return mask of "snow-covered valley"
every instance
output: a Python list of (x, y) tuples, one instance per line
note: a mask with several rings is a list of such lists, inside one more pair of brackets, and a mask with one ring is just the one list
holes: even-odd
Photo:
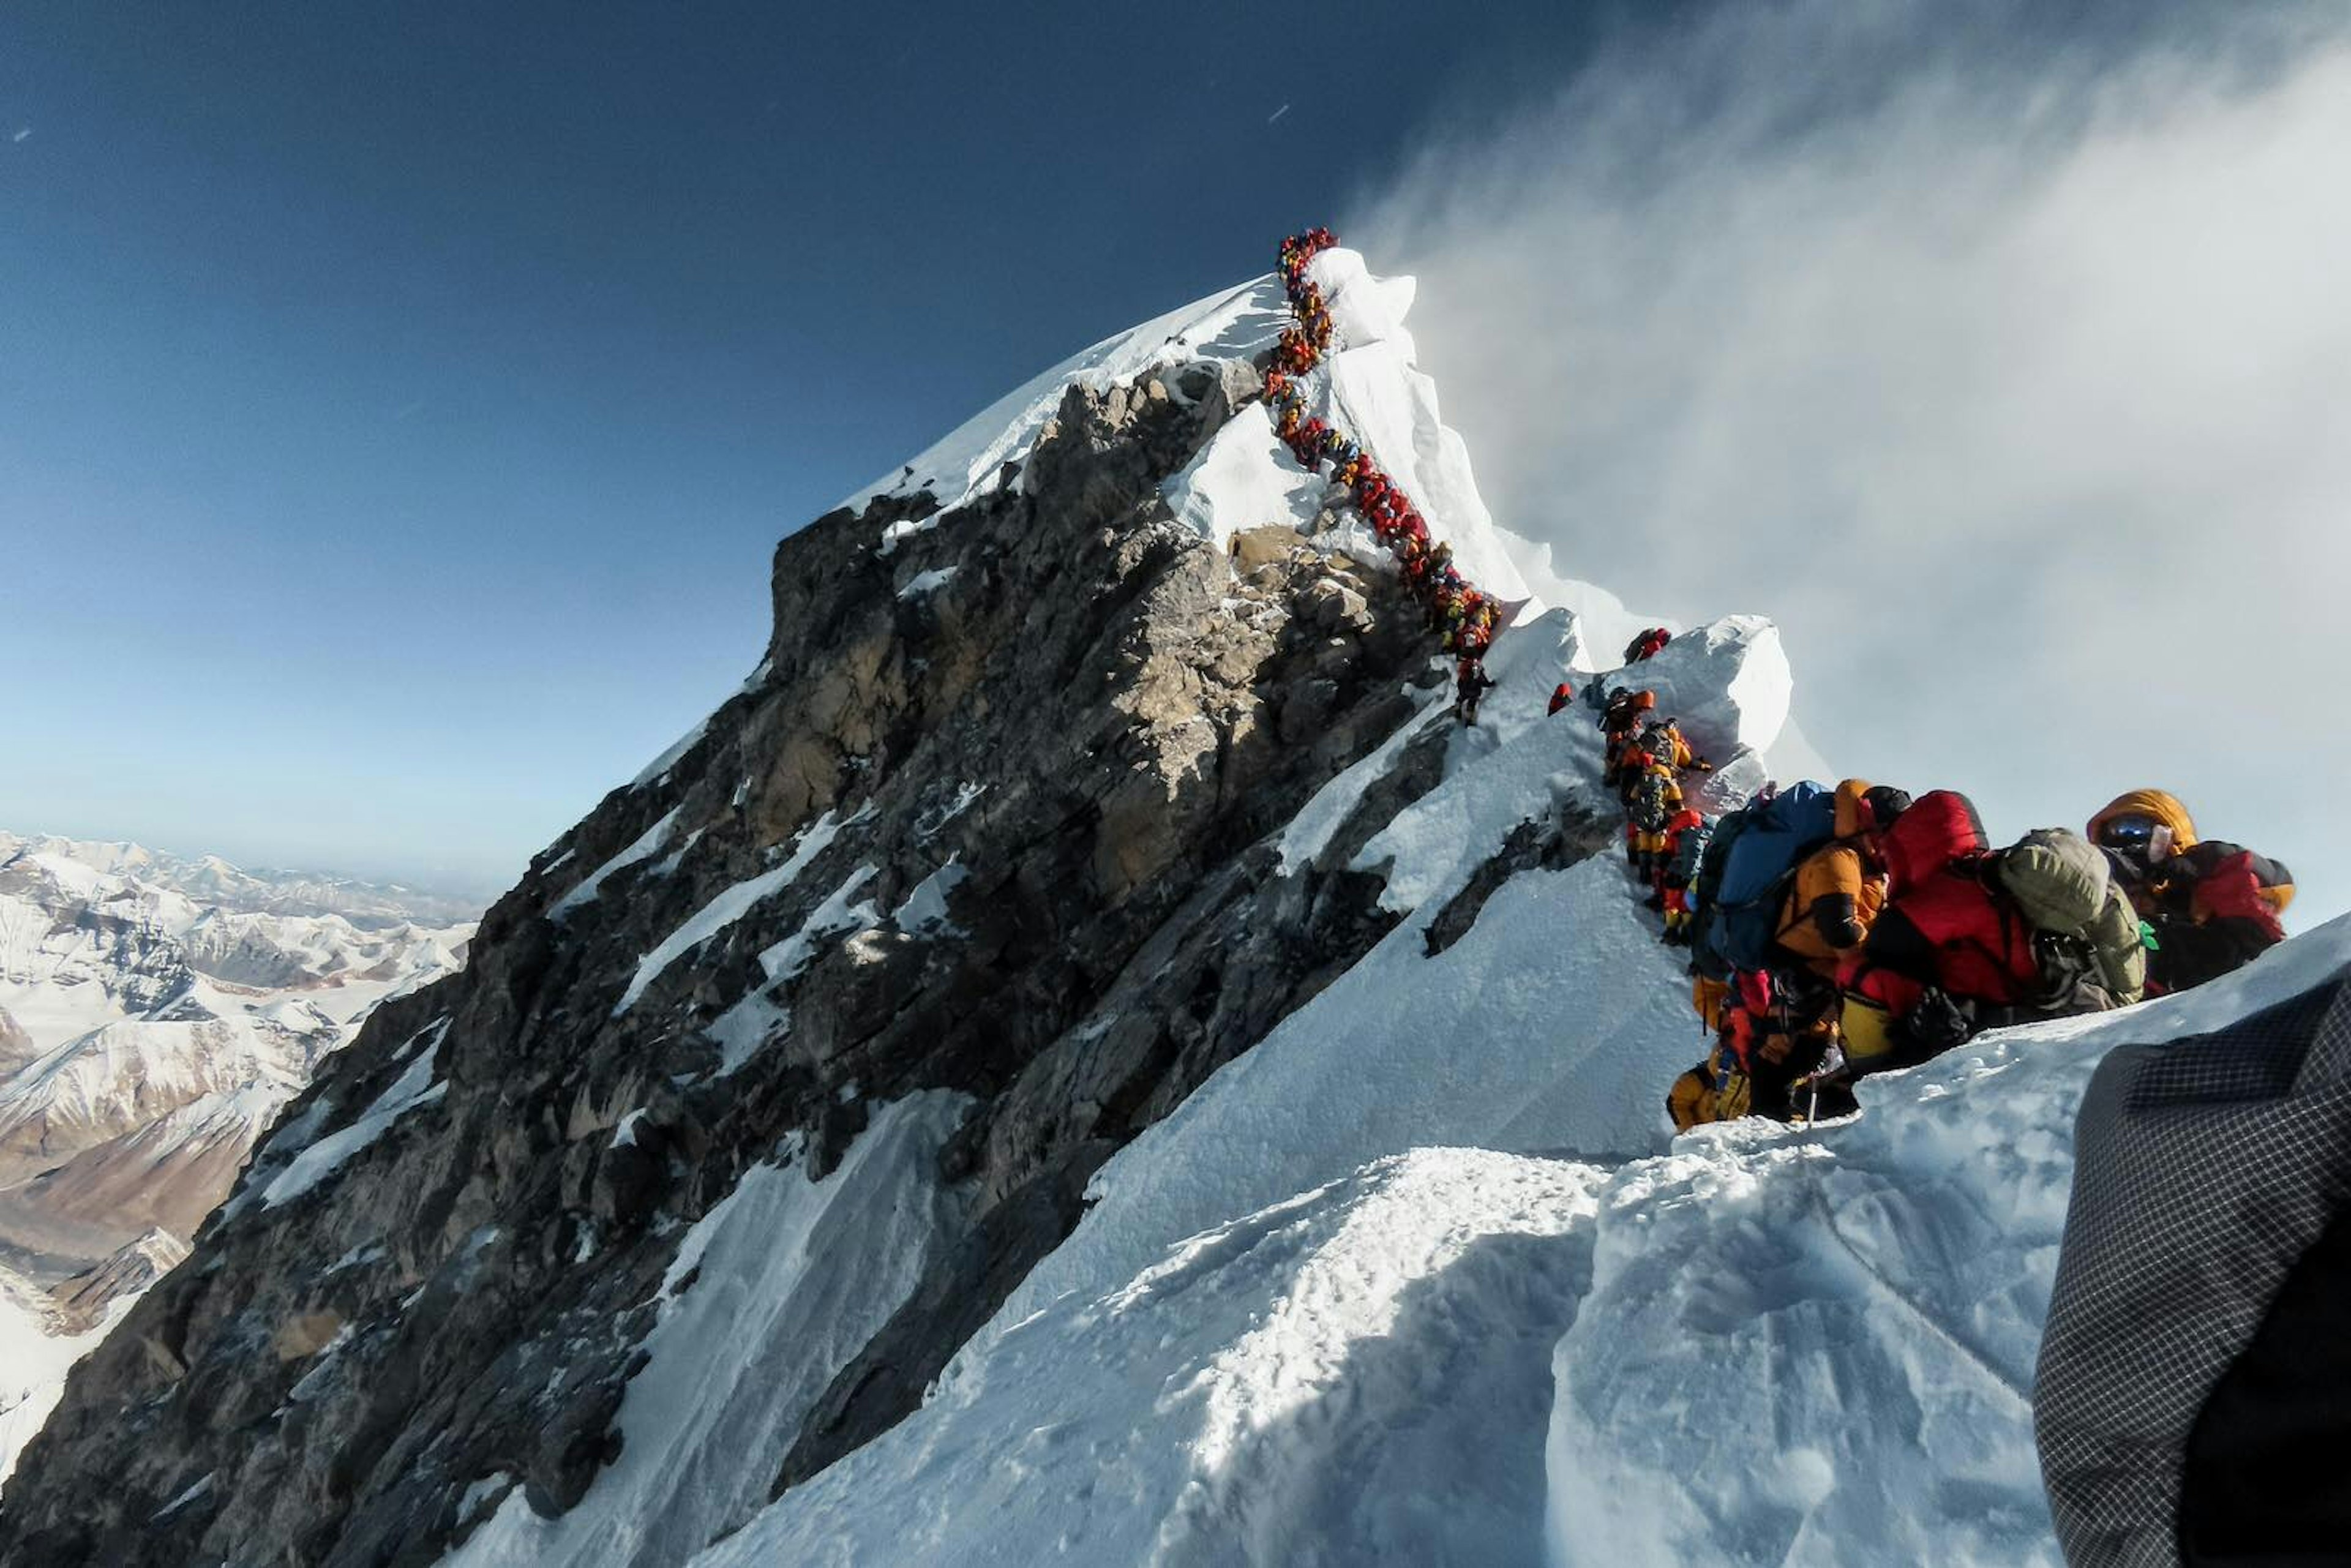
[[(2060, 1562), (2033, 1447), (2031, 1383), (2067, 1205), (2074, 1107), (2109, 1048), (2205, 1030), (2307, 989), (2351, 966), (2351, 921), (2305, 934), (2222, 984), (2122, 1012), (1988, 1034), (1926, 1066), (1866, 1081), (1859, 1116), (1800, 1130), (1751, 1120), (1672, 1138), (1665, 1086), (1706, 1047), (1682, 966), (1628, 884), (1589, 712), (1547, 710), (1555, 685), (1607, 669), (1639, 618), (1493, 519), (1403, 325), (1412, 289), (1334, 250), (1315, 262), (1336, 329), (1310, 401), (1403, 478), (1457, 559), (1511, 607), (1477, 726), (1456, 723), (1430, 640), (1378, 542), (1274, 438), (1256, 364), (1283, 317), (1280, 284), (1260, 279), (1110, 340), (1022, 389), (778, 549), (776, 638), (746, 687), (554, 846), (485, 921), (468, 965), (328, 1059), (343, 1001), (429, 978), (432, 959), (229, 925), (148, 894), (99, 955), (84, 930), (5, 940), (36, 1054), (0, 1095), (0, 1151), (97, 1146), (257, 1095), (244, 1147), (296, 1097), (196, 1251), (93, 1357), (0, 1513), (0, 1546), (80, 1561), (664, 1564), (2052, 1564)], [(1768, 618), (1736, 612), (1677, 636), (1639, 674), (1716, 768), (1702, 790), (1719, 810), (1773, 780), (1834, 777), (1792, 721), (1799, 681)], [(261, 1000), (214, 969), (307, 987)]]

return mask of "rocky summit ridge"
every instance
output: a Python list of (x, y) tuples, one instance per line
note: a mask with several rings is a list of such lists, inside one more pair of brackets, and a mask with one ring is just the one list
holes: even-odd
[[(840, 1266), (875, 1283), (853, 1335), (789, 1409), (763, 1409), (757, 1494), (668, 1500), (661, 1528), (612, 1561), (676, 1561), (912, 1412), (946, 1362), (1076, 1222), (1100, 1165), (1373, 947), (1399, 920), (1354, 852), (1443, 774), (1449, 733), (1421, 719), (1443, 680), (1422, 615), (1325, 514), (1210, 537), (1175, 515), (1167, 489), (1263, 392), (1255, 357), (1271, 306), (1259, 284), (1186, 342), (1180, 323), (1123, 375), (1077, 374), (1056, 387), (1019, 454), (957, 489), (875, 495), (789, 536), (773, 559), (774, 634), (757, 675), (646, 777), (612, 792), (484, 917), (465, 972), (386, 1004), (289, 1111), (193, 1249), (82, 1365), (0, 1503), (0, 1554), (11, 1563), (430, 1563), (500, 1510), (556, 1518), (579, 1503), (623, 1447), (618, 1415), (666, 1300), (695, 1286), (681, 1241), (758, 1172), (831, 1180), (881, 1117), (913, 1102), (927, 1109), (912, 1140), (919, 1239), (885, 1228)], [(1286, 864), (1278, 836), (1333, 779), (1410, 729), (1304, 865)]]

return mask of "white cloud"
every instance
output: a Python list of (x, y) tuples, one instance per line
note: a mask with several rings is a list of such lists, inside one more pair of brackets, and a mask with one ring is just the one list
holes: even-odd
[(2082, 819), (2119, 789), (2152, 782), (2179, 789), (2210, 833), (2251, 841), (2296, 866), (2307, 915), (2351, 907), (2351, 816), (2333, 788), (2351, 776), (2351, 705), (2341, 696), (2351, 544), (2351, 31), (2201, 16), (2193, 34), (2056, 46), (1990, 29), (1955, 41), (1926, 5), (1817, 3), (1730, 16), (1598, 60), (1561, 98), (1478, 136), (1441, 140), (1348, 224), (1349, 236), (1423, 281), (1414, 327), (1499, 517), (1637, 605), (1690, 618), (1755, 609), (1780, 618), (1797, 667), (1802, 724), (1841, 767), (1911, 786), (1967, 789), (2002, 832)]

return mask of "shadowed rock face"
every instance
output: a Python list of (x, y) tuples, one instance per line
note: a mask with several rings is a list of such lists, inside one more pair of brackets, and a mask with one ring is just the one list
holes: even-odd
[[(1196, 368), (1101, 395), (1072, 390), (1019, 481), (880, 549), (884, 524), (925, 518), (927, 498), (828, 516), (785, 541), (774, 559), (775, 632), (760, 673), (658, 777), (612, 793), (487, 915), (464, 974), (385, 1007), (265, 1143), (237, 1195), (75, 1377), (4, 1498), (0, 1560), (49, 1563), (423, 1563), (446, 1547), (468, 1484), (502, 1470), (547, 1514), (576, 1504), (616, 1448), (614, 1416), (681, 1233), (795, 1132), (813, 1173), (831, 1168), (875, 1102), (933, 1087), (962, 1092), (973, 1109), (940, 1159), (960, 1238), (773, 1456), (779, 1487), (815, 1471), (907, 1414), (946, 1359), (1076, 1221), (1086, 1180), (1102, 1161), (1367, 950), (1389, 927), (1374, 879), (1336, 869), (1370, 830), (1346, 826), (1317, 865), (1285, 879), (1262, 837), (1410, 716), (1431, 673), (1419, 613), (1384, 579), (1271, 534), (1241, 538), (1231, 559), (1172, 523), (1157, 493), (1236, 402), (1233, 371)], [(429, 1052), (437, 1093), (403, 1111), (316, 1186), (291, 1197), (295, 1155), (387, 1105)], [(1436, 779), (1426, 747), (1364, 806), (1385, 812)], [(589, 874), (639, 845), (646, 850), (556, 914)], [(695, 917), (759, 879), (732, 923)]]

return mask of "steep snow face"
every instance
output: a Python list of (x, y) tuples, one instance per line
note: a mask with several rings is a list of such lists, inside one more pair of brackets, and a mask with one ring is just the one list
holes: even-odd
[(1225, 549), (1236, 533), (1267, 526), (1287, 526), (1303, 534), (1312, 530), (1322, 511), (1328, 485), (1314, 472), (1295, 463), (1279, 439), (1265, 404), (1257, 402), (1238, 413), (1163, 490), (1176, 519)]
[(1374, 279), (1356, 251), (1336, 248), (1323, 252), (1309, 267), (1309, 276), (1322, 287), (1333, 321), (1333, 350), (1325, 356), (1326, 371), (1308, 379), (1309, 411), (1359, 442), (1422, 509), (1433, 538), (1452, 542), (1457, 564), (1470, 581), (1504, 601), (1526, 601), (1531, 593), (1479, 492), (1465, 443), (1441, 421), (1435, 382), (1415, 367), (1413, 340), (1401, 326), (1413, 295), (1412, 279)]
[(1572, 1316), (1588, 1270), (1590, 1223), (1604, 1175), (1590, 1167), (1466, 1149), (1431, 1149), (1395, 1157), (1186, 1239), (1113, 1291), (1062, 1296), (1009, 1327), (988, 1358), (961, 1364), (908, 1425), (790, 1492), (747, 1528), (695, 1560), (699, 1568), (745, 1568), (786, 1562), (893, 1564), (1166, 1563), (1534, 1563), (1540, 1550), (1547, 1388), (1522, 1370), (1541, 1361)]
[(927, 491), (939, 506), (925, 522), (893, 525), (904, 531), (881, 542), (885, 549), (906, 533), (934, 525), (935, 517), (996, 488), (1006, 465), (1022, 463), (1073, 383), (1098, 391), (1126, 383), (1159, 366), (1189, 361), (1247, 360), (1271, 346), (1288, 319), (1287, 303), (1278, 281), (1268, 276), (1201, 300), (1117, 335), (1062, 361), (994, 402), (903, 467), (843, 500), (841, 506), (858, 510), (883, 497), (908, 498)]
[[(1441, 420), (1435, 383), (1416, 367), (1413, 340), (1403, 325), (1415, 291), (1412, 278), (1375, 278), (1354, 251), (1332, 248), (1317, 257), (1309, 273), (1322, 288), (1333, 319), (1333, 344), (1306, 385), (1311, 412), (1358, 442), (1421, 508), (1433, 539), (1449, 542), (1468, 579), (1506, 602), (1527, 601), (1532, 593), (1478, 490), (1465, 443)], [(1225, 548), (1235, 532), (1278, 524), (1308, 532), (1323, 517), (1326, 485), (1314, 472), (1299, 465), (1278, 440), (1264, 404), (1256, 404), (1230, 422), (1164, 490), (1178, 520)], [(1335, 531), (1320, 542), (1362, 556), (1382, 557), (1385, 549), (1348, 513), (1340, 515)]]
[[(2071, 1118), (2092, 1069), (2112, 1044), (2212, 1030), (2351, 966), (2350, 918), (2294, 942), (2228, 983), (2126, 1013), (1990, 1035), (1934, 1064), (1865, 1084), (1863, 1116), (1804, 1133), (1755, 1124), (1719, 1129), (1621, 1165), (1448, 1146), (1384, 1155), (1261, 1207), (1262, 1195), (1390, 1143), (1505, 1142), (1575, 1124), (1592, 1057), (1557, 1073), (1558, 1094), (1498, 1140), (1460, 1046), (1479, 1031), (1422, 1032), (1412, 1053), (1326, 1033), (1315, 1066), (1284, 1082), (1266, 1067), (1302, 1049), (1280, 1030), (1104, 1171), (1090, 1218), (952, 1367), (921, 1413), (781, 1500), (695, 1563), (1018, 1563), (1048, 1561), (1453, 1564), (1934, 1563), (2058, 1565), (2033, 1450), (2028, 1389), (2071, 1181)], [(1576, 909), (1524, 875), (1505, 887), (1478, 923), (1566, 932), (1596, 967), (1642, 967), (1655, 943), (1621, 907)], [(1683, 1060), (1659, 1019), (1601, 1049), (1656, 1088)], [(1530, 1045), (1509, 1069), (1532, 1082), (1550, 1071)], [(1523, 970), (1489, 985), (1543, 982)]]
[(935, 1177), (939, 1151), (969, 1108), (965, 1097), (934, 1092), (881, 1108), (836, 1170), (812, 1182), (793, 1152), (750, 1173), (686, 1238), (663, 1284), (660, 1322), (645, 1343), (646, 1366), (630, 1384), (620, 1415), (621, 1457), (582, 1505), (556, 1520), (542, 1520), (515, 1490), (446, 1562), (454, 1568), (619, 1568), (675, 1563), (764, 1505), (777, 1458), (827, 1385), (914, 1289), (931, 1257), (958, 1233), (962, 1205)]

